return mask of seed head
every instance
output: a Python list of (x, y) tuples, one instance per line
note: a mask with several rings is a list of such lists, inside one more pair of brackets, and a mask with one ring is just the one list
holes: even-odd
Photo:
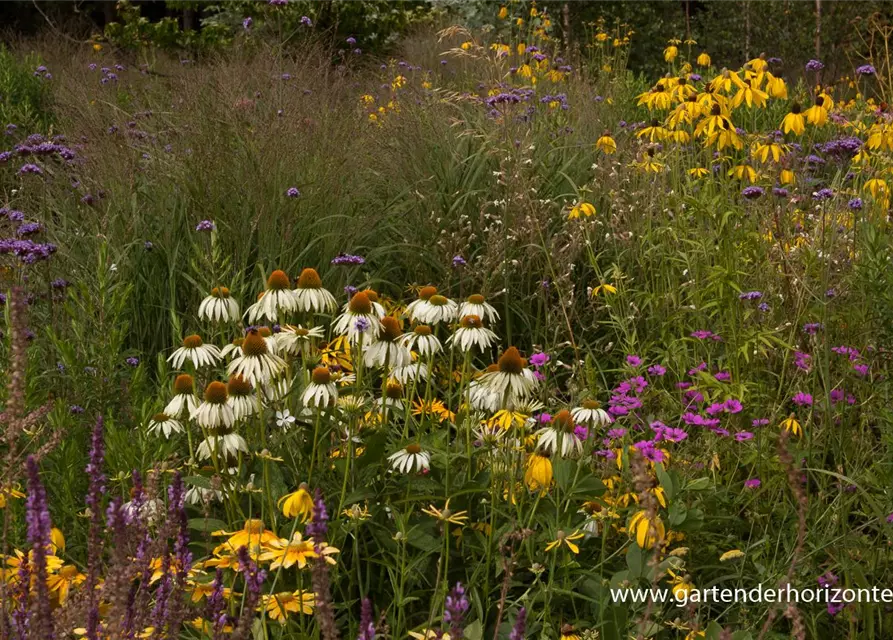
[(311, 375), (312, 382), (316, 384), (321, 385), (329, 384), (331, 381), (331, 375), (327, 367), (316, 367), (313, 371)]
[(195, 349), (202, 346), (203, 342), (200, 336), (196, 334), (186, 336), (183, 341), (183, 347), (190, 349)]
[(467, 298), (467, 302), (471, 304), (478, 305), (483, 304), (485, 300), (484, 296), (480, 294), (472, 294)]
[(513, 346), (505, 350), (498, 360), (498, 367), (500, 372), (515, 374), (520, 374), (526, 365), (517, 348)]
[(312, 268), (304, 268), (302, 271), (297, 281), (297, 288), (304, 289), (317, 289), (322, 288), (322, 281), (317, 271)]
[(393, 342), (402, 334), (400, 323), (397, 319), (391, 316), (385, 316), (381, 321), (382, 326), (379, 337), (382, 340)]
[(267, 288), (271, 290), (281, 290), (290, 288), (291, 281), (286, 273), (281, 270), (275, 270), (270, 275), (267, 281)]
[(373, 309), (370, 297), (368, 296), (367, 292), (359, 291), (351, 299), (349, 305), (349, 309), (352, 313), (362, 315), (367, 315), (371, 314)]
[(214, 404), (224, 404), (228, 397), (227, 387), (224, 383), (217, 381), (213, 381), (206, 386), (205, 393), (205, 401)]
[(437, 288), (433, 286), (425, 286), (420, 289), (418, 295), (419, 299), (424, 300), (430, 300), (431, 297), (437, 294)]
[(476, 315), (466, 315), (461, 319), (460, 324), (463, 328), (481, 328), (483, 325), (482, 321), (480, 317)]
[(194, 381), (191, 375), (187, 374), (182, 374), (177, 376), (173, 384), (173, 391), (175, 395), (186, 394), (190, 394), (194, 393)]
[(261, 356), (268, 353), (268, 348), (265, 339), (258, 330), (250, 330), (242, 345), (242, 351), (245, 356)]

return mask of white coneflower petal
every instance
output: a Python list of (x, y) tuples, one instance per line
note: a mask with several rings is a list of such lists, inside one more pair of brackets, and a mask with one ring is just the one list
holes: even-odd
[(613, 419), (608, 412), (601, 408), (598, 402), (593, 400), (587, 400), (582, 403), (582, 406), (572, 409), (571, 413), (575, 421), (594, 427), (599, 427), (606, 426), (612, 423)]
[(311, 381), (307, 386), (302, 396), (302, 402), (304, 406), (320, 409), (333, 405), (337, 402), (338, 395), (336, 386), (331, 380), (331, 375), (327, 368), (323, 367), (318, 367), (311, 373)]
[(229, 289), (225, 287), (214, 287), (211, 292), (210, 295), (203, 299), (199, 307), (198, 314), (199, 318), (205, 319), (215, 322), (225, 322), (234, 321), (238, 319), (240, 315), (239, 305), (230, 295)]
[(296, 301), (294, 293), (290, 288), (291, 283), (287, 275), (282, 270), (274, 270), (268, 279), (266, 289), (261, 296), (246, 312), (250, 323), (254, 324), (259, 320), (265, 318), (271, 322), (277, 322), (281, 314), (293, 312), (296, 308)]
[(215, 365), (222, 357), (220, 350), (214, 345), (208, 344), (204, 344), (199, 335), (189, 335), (183, 341), (183, 346), (174, 351), (168, 359), (172, 364), (175, 369), (181, 369), (187, 359), (197, 368)]
[(226, 459), (232, 459), (237, 457), (240, 452), (245, 454), (249, 453), (247, 443), (243, 437), (235, 433), (227, 433), (223, 435), (210, 435), (201, 442), (197, 448), (196, 453), (200, 459), (211, 459), (216, 456)]
[(269, 343), (255, 330), (250, 330), (241, 347), (242, 355), (234, 359), (227, 367), (227, 374), (241, 376), (253, 386), (257, 386), (279, 376), (285, 369), (287, 365), (284, 359), (269, 352)]
[(308, 268), (302, 271), (296, 284), (296, 288), (293, 292), (297, 311), (308, 313), (332, 313), (337, 307), (337, 303), (333, 295), (322, 286), (322, 282), (316, 270)]
[(173, 390), (174, 396), (165, 408), (163, 412), (167, 415), (173, 418), (187, 417), (198, 407), (199, 402), (195, 395), (194, 384), (192, 376), (185, 374), (178, 375), (173, 384)]
[(190, 414), (190, 418), (196, 422), (200, 427), (208, 429), (227, 428), (231, 427), (235, 421), (235, 416), (232, 408), (227, 404), (228, 394), (226, 384), (214, 380), (206, 387), (204, 401)]
[(300, 325), (295, 326), (289, 325), (284, 325), (279, 333), (275, 334), (277, 345), (279, 352), (294, 355), (300, 354), (305, 357), (309, 356), (317, 340), (324, 339), (324, 332), (323, 327), (318, 326), (307, 329)]
[(389, 373), (389, 377), (394, 379), (404, 385), (416, 380), (427, 380), (429, 375), (428, 365), (417, 362), (391, 369)]
[(414, 315), (413, 319), (426, 324), (437, 324), (442, 322), (447, 323), (455, 320), (458, 309), (457, 303), (439, 294), (435, 294), (425, 303), (418, 306), (414, 311)]
[(464, 352), (469, 352), (475, 347), (483, 351), (489, 348), (498, 339), (495, 333), (484, 327), (480, 317), (476, 315), (467, 315), (461, 318), (460, 327), (447, 339), (447, 343), (452, 345), (460, 350)]
[(351, 344), (356, 344), (362, 339), (365, 344), (370, 344), (376, 340), (381, 330), (381, 323), (380, 316), (366, 292), (361, 291), (354, 294), (349, 303), (345, 306), (344, 311), (336, 320), (332, 328), (335, 333), (341, 335), (346, 335)]
[(160, 413), (155, 415), (149, 423), (148, 432), (158, 435), (162, 434), (167, 440), (172, 433), (180, 433), (184, 430), (181, 423), (175, 419), (164, 413)]
[(472, 315), (477, 316), (490, 323), (494, 322), (500, 317), (495, 308), (485, 302), (484, 297), (479, 294), (475, 294), (468, 297), (466, 301), (459, 306), (458, 315), (460, 318), (465, 316)]
[(501, 398), (501, 402), (504, 408), (510, 408), (527, 399), (536, 388), (538, 381), (532, 371), (526, 368), (526, 362), (515, 347), (509, 347), (500, 358), (498, 364), (498, 370), (485, 373), (479, 379), (480, 385), (486, 387)]
[(409, 349), (418, 351), (419, 354), (426, 357), (431, 357), (442, 350), (442, 346), (438, 338), (432, 334), (431, 328), (427, 325), (418, 325), (412, 332), (402, 335), (399, 339), (400, 343)]
[(437, 294), (437, 289), (432, 286), (424, 286), (419, 291), (418, 298), (406, 306), (406, 313), (409, 318), (414, 321), (418, 319), (419, 309), (423, 308), (427, 309), (431, 297)]
[(419, 445), (415, 444), (411, 444), (388, 457), (392, 471), (398, 471), (405, 474), (410, 472), (426, 470), (430, 468), (430, 454), (421, 449)]

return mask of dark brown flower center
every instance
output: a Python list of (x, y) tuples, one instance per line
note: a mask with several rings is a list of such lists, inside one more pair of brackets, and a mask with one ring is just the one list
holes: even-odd
[(426, 325), (419, 325), (414, 328), (414, 332), (416, 335), (425, 336), (431, 335), (432, 331), (430, 326)]
[(273, 290), (281, 290), (290, 288), (290, 280), (287, 274), (281, 270), (275, 270), (270, 275), (267, 281), (267, 288)]
[(205, 393), (205, 401), (214, 404), (224, 404), (228, 397), (227, 387), (224, 383), (217, 381), (213, 381), (206, 386)]
[(302, 270), (297, 282), (297, 288), (302, 289), (317, 289), (322, 288), (321, 278), (316, 270), (312, 268), (306, 268)]
[(513, 374), (520, 374), (524, 368), (525, 364), (524, 360), (516, 347), (512, 346), (505, 350), (498, 360), (498, 367), (501, 372)]
[(173, 384), (173, 388), (174, 394), (190, 394), (194, 392), (194, 382), (192, 376), (187, 374), (182, 374), (177, 376)]
[(313, 371), (311, 375), (312, 382), (319, 385), (325, 385), (331, 383), (331, 375), (327, 367), (316, 367)]
[(429, 300), (433, 296), (437, 294), (437, 288), (433, 286), (425, 286), (420, 289), (418, 295), (419, 299), (424, 300)]
[(483, 324), (481, 318), (476, 315), (466, 315), (461, 319), (460, 324), (463, 328), (482, 328)]
[(417, 454), (421, 452), (421, 448), (420, 445), (416, 444), (409, 444), (411, 445), (407, 445), (405, 449), (407, 453), (413, 454)]
[(242, 347), (242, 351), (245, 356), (259, 356), (267, 354), (269, 352), (265, 339), (258, 330), (251, 330), (245, 338)]
[(252, 389), (250, 384), (242, 376), (234, 375), (229, 378), (227, 387), (229, 395), (234, 396), (247, 396), (251, 394)]
[(479, 294), (472, 294), (467, 298), (468, 303), (476, 305), (480, 305), (484, 303), (485, 299), (483, 295)]
[(367, 293), (362, 291), (356, 293), (351, 299), (349, 305), (349, 309), (352, 313), (360, 315), (367, 315), (371, 314), (373, 309), (371, 301)]
[(385, 316), (381, 321), (382, 327), (380, 333), (379, 339), (392, 342), (398, 338), (402, 333), (400, 322), (395, 318), (391, 316)]
[(190, 349), (195, 349), (202, 346), (203, 342), (200, 336), (193, 334), (184, 338), (183, 343), (183, 347)]

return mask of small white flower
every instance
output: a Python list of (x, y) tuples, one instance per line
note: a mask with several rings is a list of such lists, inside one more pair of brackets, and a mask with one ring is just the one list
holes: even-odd
[(281, 411), (276, 411), (275, 418), (277, 426), (283, 429), (288, 429), (295, 424), (295, 417), (291, 415), (289, 409), (284, 409)]

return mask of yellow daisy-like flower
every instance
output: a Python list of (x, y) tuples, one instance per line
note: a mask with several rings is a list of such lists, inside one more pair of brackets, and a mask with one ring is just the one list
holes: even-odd
[(710, 175), (710, 171), (706, 168), (702, 167), (696, 167), (688, 170), (688, 174), (694, 178), (698, 179)]
[(78, 570), (77, 566), (73, 565), (63, 565), (57, 573), (47, 577), (47, 585), (51, 593), (57, 593), (59, 604), (64, 605), (67, 600), (72, 587), (81, 584), (86, 581), (86, 576)]
[(556, 539), (548, 543), (545, 548), (545, 551), (548, 552), (558, 548), (565, 544), (572, 553), (579, 554), (579, 547), (573, 542), (583, 538), (585, 534), (576, 529), (572, 534), (567, 534), (563, 531), (559, 530), (556, 535)]
[(540, 490), (544, 492), (548, 490), (552, 484), (553, 474), (552, 464), (550, 458), (540, 453), (532, 453), (528, 459), (524, 479), (525, 483), (531, 491)]
[(312, 615), (315, 604), (315, 596), (313, 592), (298, 590), (294, 592), (284, 592), (268, 595), (264, 595), (258, 610), (265, 610), (270, 619), (285, 625), (290, 613), (300, 613), (306, 615)]
[(603, 283), (593, 288), (591, 295), (594, 297), (601, 293), (608, 294), (615, 294), (617, 291), (616, 287), (607, 283)]
[(608, 155), (615, 153), (617, 149), (616, 141), (614, 140), (609, 131), (605, 131), (601, 137), (596, 142), (596, 149), (599, 150)]
[(792, 433), (797, 436), (802, 436), (803, 431), (801, 425), (797, 420), (793, 412), (788, 418), (783, 421), (780, 426), (785, 430)]
[(646, 549), (652, 548), (658, 543), (663, 541), (666, 535), (665, 527), (660, 517), (656, 514), (649, 518), (647, 511), (643, 510), (633, 515), (629, 522), (627, 529), (631, 537), (635, 537), (637, 543), (641, 548)]
[(303, 569), (307, 564), (308, 559), (315, 558), (319, 555), (314, 549), (314, 542), (309, 539), (305, 540), (300, 532), (296, 531), (293, 535), (291, 540), (277, 538), (264, 545), (265, 551), (259, 556), (259, 560), (263, 562), (272, 561), (269, 569), (274, 570), (281, 566), (287, 569), (297, 564), (299, 569)]
[(234, 532), (226, 532), (221, 530), (212, 532), (211, 536), (230, 536), (227, 541), (217, 547), (214, 551), (215, 554), (228, 550), (233, 553), (243, 546), (250, 548), (267, 544), (278, 539), (275, 533), (266, 529), (263, 521), (256, 519), (247, 519), (242, 530)]
[(312, 516), (314, 506), (312, 497), (309, 492), (309, 486), (305, 483), (301, 483), (297, 491), (281, 497), (277, 505), (282, 511), (285, 516), (289, 518), (301, 517), (301, 522), (307, 522)]
[(696, 61), (699, 66), (705, 67), (709, 67), (711, 64), (711, 58), (708, 53), (702, 51), (697, 58)]
[(595, 215), (596, 211), (594, 206), (587, 202), (581, 202), (573, 207), (568, 215), (568, 219), (579, 219), (581, 216), (588, 217)]
[(450, 498), (445, 503), (444, 509), (440, 510), (431, 505), (426, 509), (422, 509), (422, 512), (427, 514), (444, 523), (451, 523), (460, 526), (464, 526), (468, 519), (467, 511), (462, 511), (452, 512), (449, 508)]
[(524, 426), (529, 415), (521, 412), (504, 409), (498, 411), (484, 423), (488, 426), (493, 427), (497, 426), (503, 429), (508, 429), (514, 426), (520, 427)]

